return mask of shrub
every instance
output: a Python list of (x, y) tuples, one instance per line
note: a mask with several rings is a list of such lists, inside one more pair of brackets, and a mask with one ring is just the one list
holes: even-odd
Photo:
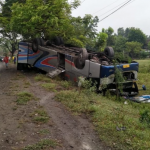
[(147, 127), (150, 127), (150, 111), (146, 109), (145, 110), (140, 112), (140, 119), (139, 117), (140, 122), (145, 124), (149, 126)]

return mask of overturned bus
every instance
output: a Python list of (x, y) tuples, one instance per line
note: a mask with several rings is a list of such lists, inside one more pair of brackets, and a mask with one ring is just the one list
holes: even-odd
[(95, 52), (89, 51), (84, 48), (79, 48), (75, 47), (65, 46), (64, 45), (61, 38), (57, 37), (57, 39), (53, 42), (41, 38), (37, 38), (29, 42), (25, 41), (19, 42), (19, 49), (17, 59), (17, 69), (20, 70), (26, 69), (28, 66), (37, 68), (47, 72), (47, 75), (52, 78), (62, 73), (66, 80), (70, 80), (74, 82), (78, 82), (78, 78), (81, 76), (87, 79), (91, 79), (92, 81), (96, 81), (97, 85), (97, 89), (102, 90), (101, 87), (102, 85), (106, 85), (106, 89), (113, 90), (115, 91), (117, 87), (115, 73), (116, 68), (120, 69), (125, 82), (121, 83), (123, 86), (123, 92), (129, 95), (134, 95), (138, 94), (138, 88), (136, 83), (139, 63), (135, 62), (128, 63), (126, 62), (119, 62), (114, 66), (113, 60), (114, 52), (111, 47), (106, 47), (103, 53), (101, 52)]

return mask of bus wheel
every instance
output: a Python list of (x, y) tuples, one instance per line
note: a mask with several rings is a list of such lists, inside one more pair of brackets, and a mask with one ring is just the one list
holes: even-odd
[(41, 39), (39, 38), (37, 38), (33, 40), (32, 45), (32, 49), (35, 53), (39, 50), (38, 49), (39, 44), (41, 47)]
[(106, 47), (104, 50), (105, 55), (109, 57), (109, 58), (113, 58), (114, 56), (114, 51), (112, 47)]
[(81, 69), (83, 69), (85, 65), (85, 60), (87, 60), (88, 56), (87, 50), (84, 48), (83, 49), (82, 47), (81, 52), (77, 58), (76, 57), (74, 61), (76, 68)]

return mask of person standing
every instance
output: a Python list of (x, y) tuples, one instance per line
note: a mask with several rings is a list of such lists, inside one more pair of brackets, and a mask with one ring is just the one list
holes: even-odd
[(6, 68), (7, 70), (8, 66), (9, 59), (7, 55), (6, 54), (3, 60), (4, 63), (5, 61)]
[(16, 64), (16, 57), (14, 55), (13, 61), (14, 59), (14, 64)]

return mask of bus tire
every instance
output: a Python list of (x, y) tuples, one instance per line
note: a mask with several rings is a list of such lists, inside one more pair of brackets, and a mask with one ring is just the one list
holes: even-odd
[(86, 49), (84, 48), (82, 48), (80, 53), (78, 57), (77, 58), (76, 57), (74, 61), (76, 68), (81, 69), (83, 69), (85, 65), (85, 60), (89, 59), (88, 58), (88, 54)]
[(113, 58), (114, 56), (114, 51), (112, 47), (106, 47), (104, 50), (104, 54), (110, 58)]
[(41, 47), (41, 39), (39, 38), (35, 38), (32, 43), (32, 49), (34, 53), (35, 51), (35, 54), (38, 50), (38, 46), (40, 45)]
[(62, 45), (61, 44), (60, 38), (56, 36), (53, 40), (53, 43), (58, 46)]

